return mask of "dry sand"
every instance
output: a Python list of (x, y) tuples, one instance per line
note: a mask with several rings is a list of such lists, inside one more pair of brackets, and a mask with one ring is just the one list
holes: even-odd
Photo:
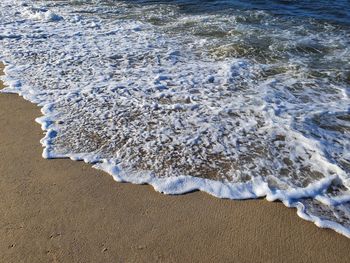
[(331, 230), (322, 229), (297, 217), (295, 209), (286, 208), (282, 203), (263, 200), (237, 201), (219, 199), (200, 192), (179, 196), (167, 196), (156, 192), (149, 186), (118, 183), (105, 173), (92, 169), (90, 165), (69, 160), (46, 160), (41, 157), (42, 149), (39, 140), (44, 136), (39, 126), (33, 120), (40, 115), (39, 108), (16, 95), (0, 94), (0, 262), (208, 262), (349, 262), (350, 240)]

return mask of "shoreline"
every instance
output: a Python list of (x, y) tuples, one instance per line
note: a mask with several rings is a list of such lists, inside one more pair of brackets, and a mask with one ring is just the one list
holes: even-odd
[(158, 193), (150, 185), (137, 185), (115, 182), (111, 176), (82, 162), (74, 162), (68, 159), (45, 160), (41, 157), (42, 147), (39, 141), (43, 137), (43, 133), (34, 119), (41, 116), (39, 108), (15, 94), (0, 94), (0, 150), (1, 154), (0, 175), (0, 190), (4, 197), (0, 205), (0, 211), (4, 220), (1, 224), (0, 261), (7, 262), (140, 262), (148, 261), (171, 262), (195, 261), (202, 262), (216, 261), (259, 262), (346, 262), (350, 248), (350, 240), (332, 230), (318, 228), (313, 224), (298, 217), (294, 208), (286, 208), (281, 202), (269, 202), (263, 199), (238, 201), (215, 198), (203, 192), (195, 192), (178, 196), (171, 196)]

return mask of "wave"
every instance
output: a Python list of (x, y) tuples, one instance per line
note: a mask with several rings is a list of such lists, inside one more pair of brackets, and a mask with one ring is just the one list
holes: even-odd
[(270, 201), (279, 200), (289, 207), (296, 207), (300, 217), (350, 237), (350, 161), (349, 62), (350, 56), (348, 28), (311, 19), (297, 20), (275, 16), (265, 11), (240, 11), (236, 13), (191, 14), (180, 12), (178, 5), (143, 5), (112, 1), (4, 1), (0, 2), (0, 53), (0, 59), (6, 64), (4, 81), (7, 86), (3, 91), (17, 93), (42, 107), (43, 116), (37, 119), (46, 133), (42, 141), (44, 158), (68, 158), (88, 162), (112, 175), (115, 180), (143, 184), (151, 184), (157, 191), (169, 194), (180, 194), (191, 191), (200, 190), (221, 198), (240, 199), (265, 197)]

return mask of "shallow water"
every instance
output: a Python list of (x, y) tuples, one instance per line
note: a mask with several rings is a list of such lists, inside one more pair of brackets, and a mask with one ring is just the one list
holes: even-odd
[(111, 173), (117, 181), (152, 184), (158, 191), (170, 194), (177, 194), (199, 189), (222, 198), (244, 199), (266, 196), (268, 200), (281, 200), (288, 206), (297, 207), (300, 216), (323, 227), (329, 227), (350, 237), (350, 116), (349, 105), (350, 83), (350, 25), (348, 1), (220, 1), (5, 1), (0, 2), (0, 59), (7, 65), (5, 81), (9, 87), (4, 91), (18, 93), (43, 107), (43, 116), (37, 120), (47, 132), (43, 141), (45, 158), (68, 157), (94, 163), (95, 167)]

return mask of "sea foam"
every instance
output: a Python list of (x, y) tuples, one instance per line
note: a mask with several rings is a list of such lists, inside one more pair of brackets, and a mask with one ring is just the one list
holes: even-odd
[(85, 161), (110, 174), (118, 181), (152, 185), (156, 191), (168, 194), (180, 194), (196, 190), (200, 190), (221, 198), (242, 199), (265, 197), (270, 201), (279, 200), (289, 207), (297, 207), (299, 217), (315, 222), (318, 226), (331, 228), (350, 238), (349, 172), (350, 154), (349, 96), (346, 72), (350, 55), (347, 28), (336, 28), (330, 24), (311, 21), (289, 21), (261, 11), (246, 11), (235, 14), (184, 14), (174, 5), (134, 5), (121, 2), (100, 2), (81, 1), (73, 4), (68, 1), (5, 1), (0, 2), (0, 59), (6, 64), (4, 81), (7, 86), (3, 91), (17, 93), (26, 99), (41, 106), (43, 116), (36, 119), (47, 133), (41, 142), (44, 147), (43, 158), (68, 158)]

